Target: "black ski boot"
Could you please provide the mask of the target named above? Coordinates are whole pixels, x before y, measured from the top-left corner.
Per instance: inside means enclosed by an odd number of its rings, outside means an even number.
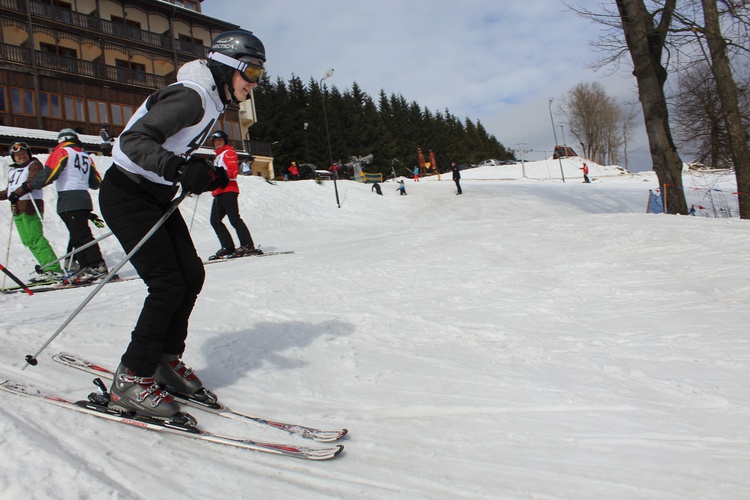
[[[218,259],[223,258],[230,258],[235,256],[236,249],[231,249],[221,248],[213,255],[208,258],[209,261]]]

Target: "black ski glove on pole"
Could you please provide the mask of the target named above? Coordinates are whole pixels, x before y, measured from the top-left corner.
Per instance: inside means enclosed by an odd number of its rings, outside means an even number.
[[[164,178],[169,181],[174,182],[179,182],[186,192],[197,194],[208,191],[227,186],[229,181],[228,175],[225,169],[221,168],[217,168],[201,157],[194,156],[186,161],[182,160],[170,162],[164,169]]]

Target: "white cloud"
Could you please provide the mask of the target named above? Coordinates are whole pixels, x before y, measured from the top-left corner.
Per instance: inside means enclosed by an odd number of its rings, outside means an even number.
[[[587,68],[598,57],[589,44],[599,36],[599,27],[567,10],[561,2],[550,0],[526,0],[522,2],[471,0],[462,3],[430,0],[386,0],[375,2],[281,0],[254,4],[244,12],[237,12],[237,3],[226,0],[213,0],[203,5],[204,13],[233,22],[254,32],[267,46],[269,75],[287,80],[295,74],[305,82],[323,77],[327,69],[333,67],[336,75],[326,82],[344,91],[355,82],[375,100],[382,89],[388,94],[399,94],[433,111],[448,110],[460,119],[480,120],[501,143],[513,149],[521,141],[538,150],[551,149],[553,141],[547,101],[552,97],[558,102],[573,85],[582,81],[601,81],[612,96],[632,101],[636,100],[632,76],[620,74],[608,77]],[[647,152],[644,133],[640,133],[637,141],[641,150]],[[558,125],[564,124],[564,117],[555,117]]]

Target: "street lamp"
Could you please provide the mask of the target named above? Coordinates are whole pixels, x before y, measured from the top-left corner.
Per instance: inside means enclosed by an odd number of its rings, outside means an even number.
[[[305,143],[306,153],[306,161],[309,165],[310,162],[309,157],[309,151],[306,133],[308,127],[308,123],[306,121],[304,124],[304,132],[303,130]]]
[[[333,171],[333,178],[337,205],[341,209],[337,187],[337,170],[334,166],[331,143],[326,110],[325,101],[323,91],[323,81],[324,81],[334,75],[334,69],[330,68],[326,73],[324,77],[320,80],[321,96],[327,138],[329,153],[331,167]]]
[[[554,123],[553,116],[551,108],[553,100],[553,98],[549,98],[549,111],[552,124],[553,132],[555,143],[555,147],[553,150],[553,156],[555,155],[554,150],[557,146],[557,142],[556,131]],[[560,156],[558,157],[561,174],[563,183],[565,180],[564,173],[562,164]]]

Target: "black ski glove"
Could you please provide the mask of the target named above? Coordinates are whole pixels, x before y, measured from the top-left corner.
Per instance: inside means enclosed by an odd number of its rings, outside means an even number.
[[[25,182],[19,187],[15,191],[8,195],[8,199],[12,204],[16,204],[19,198],[23,196],[32,191],[32,189],[29,184],[29,182]]]
[[[177,162],[177,161],[170,162],[164,169],[164,178],[169,181],[174,182],[179,182],[185,191],[196,194],[227,186],[229,181],[228,175],[225,169],[221,168],[217,168],[201,157],[194,156],[186,161]]]

